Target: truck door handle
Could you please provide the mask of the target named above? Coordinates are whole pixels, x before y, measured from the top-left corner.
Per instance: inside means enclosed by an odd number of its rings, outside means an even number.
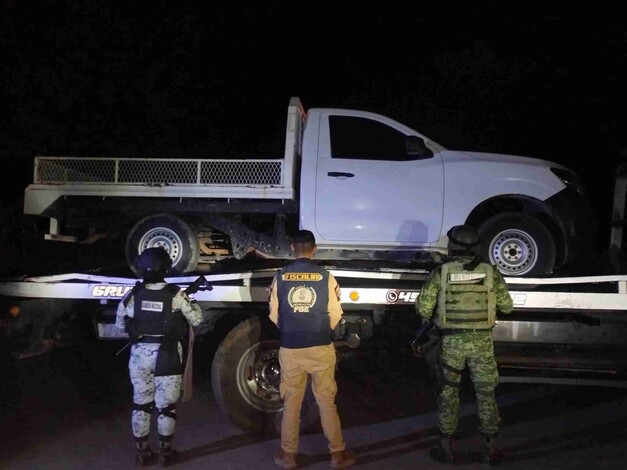
[[[352,173],[340,172],[327,172],[328,176],[335,177],[352,177],[356,176]]]

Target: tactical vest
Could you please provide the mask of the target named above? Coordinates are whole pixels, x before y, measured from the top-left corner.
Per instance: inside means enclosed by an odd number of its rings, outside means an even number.
[[[163,288],[158,290],[153,290],[145,288],[142,283],[133,289],[134,309],[134,316],[132,320],[134,333],[135,338],[130,338],[136,342],[142,342],[141,335],[152,336],[168,336],[168,339],[175,340],[179,340],[186,332],[187,324],[186,320],[180,311],[172,312],[172,300],[179,290],[178,286],[174,285],[167,285]]]
[[[493,279],[493,266],[486,263],[481,263],[472,271],[463,270],[464,262],[450,262],[441,266],[441,287],[438,299],[438,313],[433,321],[438,328],[455,329],[490,329],[495,325],[496,313],[496,298]]]
[[[306,258],[300,258],[279,271],[277,281],[277,293],[279,301],[279,326],[281,334],[280,343],[282,347],[296,349],[328,344],[332,343],[330,321],[328,312],[329,288],[328,290],[329,274],[325,268]]]

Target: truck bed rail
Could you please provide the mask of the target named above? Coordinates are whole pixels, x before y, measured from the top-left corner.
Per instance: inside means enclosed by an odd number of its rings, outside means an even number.
[[[158,185],[210,185],[283,186],[283,159],[252,159],[248,160],[212,159],[167,159],[145,158],[93,158],[40,156],[35,158],[34,175],[34,184],[62,184],[71,183],[116,185],[121,184]]]

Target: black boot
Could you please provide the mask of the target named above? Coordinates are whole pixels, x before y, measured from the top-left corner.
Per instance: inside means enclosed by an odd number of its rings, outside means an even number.
[[[153,464],[156,460],[156,456],[149,446],[147,440],[143,439],[136,441],[136,446],[137,450],[136,455],[136,462],[135,462],[137,466],[148,466]]]
[[[445,435],[441,435],[441,436],[436,447],[430,449],[430,457],[435,460],[442,463],[454,463],[454,440],[452,436]]]
[[[497,448],[496,443],[496,436],[484,436],[482,444],[481,463],[489,465],[495,465],[499,462],[500,458],[500,454]]]
[[[169,441],[167,442],[160,442],[159,447],[159,463],[162,467],[166,467],[177,462],[179,456],[178,452],[171,447],[171,442]]]

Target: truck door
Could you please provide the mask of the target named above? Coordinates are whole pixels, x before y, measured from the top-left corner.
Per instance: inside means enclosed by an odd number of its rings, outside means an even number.
[[[440,237],[443,207],[443,163],[438,153],[426,159],[408,154],[406,150],[406,137],[412,131],[392,120],[382,117],[372,118],[372,113],[353,112],[353,114],[321,114],[316,177],[316,192],[315,225],[320,236],[326,241],[380,242],[391,246],[422,244],[436,241]]]

